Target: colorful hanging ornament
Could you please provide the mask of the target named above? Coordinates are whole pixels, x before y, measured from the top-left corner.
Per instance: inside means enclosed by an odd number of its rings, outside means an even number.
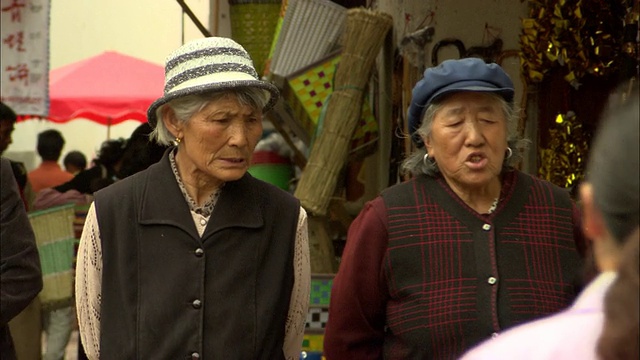
[[[623,32],[623,24],[622,20],[631,9],[632,0],[545,0],[541,1],[530,1],[530,17],[522,20],[523,29],[520,38],[522,71],[529,82],[536,83],[541,81],[549,70],[556,66],[563,67],[564,79],[576,89],[580,86],[580,80],[585,75],[606,76],[616,71],[620,65],[619,55],[622,50]]]
[[[584,172],[586,157],[591,136],[584,128],[573,111],[568,111],[566,114],[557,114],[554,125],[549,131],[549,138],[551,139],[547,147],[540,150],[540,161],[539,176],[559,186],[568,188],[584,178]]]

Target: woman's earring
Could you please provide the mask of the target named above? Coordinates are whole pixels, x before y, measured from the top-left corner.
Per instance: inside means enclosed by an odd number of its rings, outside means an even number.
[[[173,145],[177,147],[180,143],[181,142],[181,138],[177,137],[172,141]]]
[[[428,166],[433,166],[435,164],[435,160],[429,160],[429,154],[427,153],[426,152],[423,158],[423,162],[425,166],[430,167]]]
[[[508,159],[512,157],[513,153],[512,149],[509,147],[507,147],[506,152],[507,152],[506,157],[506,159]]]

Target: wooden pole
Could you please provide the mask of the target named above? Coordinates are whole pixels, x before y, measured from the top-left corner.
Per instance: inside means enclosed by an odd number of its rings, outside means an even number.
[[[183,10],[189,17],[200,31],[205,37],[210,37],[212,36],[210,32],[204,27],[197,17],[183,0],[177,0],[177,1]]]
[[[333,246],[332,241],[326,229],[327,223],[327,218],[322,216],[317,216],[309,215],[308,220],[309,243],[310,253],[310,265],[312,273],[323,273],[330,274],[337,271],[337,263]]]

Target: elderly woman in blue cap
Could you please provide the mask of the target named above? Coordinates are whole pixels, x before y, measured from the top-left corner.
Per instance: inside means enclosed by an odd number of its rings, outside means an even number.
[[[513,103],[514,93],[513,83],[501,67],[475,58],[446,61],[436,67],[427,69],[413,91],[408,121],[418,150],[406,159],[403,166],[414,175],[410,180],[386,189],[380,196],[366,204],[350,228],[340,267],[334,281],[324,342],[325,356],[330,359],[454,359],[481,340],[497,336],[504,329],[560,310],[569,305],[576,295],[576,281],[581,275],[581,258],[586,250],[579,223],[580,213],[565,190],[513,168],[522,144],[509,131],[517,116]]]
[[[310,277],[306,214],[294,197],[276,187],[251,177],[247,172],[254,148],[262,135],[262,115],[273,106],[280,94],[272,84],[260,80],[245,49],[231,39],[212,37],[189,42],[176,50],[167,57],[164,95],[149,107],[148,118],[159,144],[173,144],[158,163],[98,192],[88,213],[78,255],[76,296],[81,338],[90,359],[297,359],[300,353],[308,303]]]

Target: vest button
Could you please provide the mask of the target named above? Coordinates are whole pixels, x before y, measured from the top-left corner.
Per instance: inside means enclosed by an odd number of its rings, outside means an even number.
[[[203,256],[204,252],[202,248],[198,248],[195,250],[195,254],[198,258],[199,257]]]
[[[202,308],[201,307],[202,304],[201,301],[197,299],[192,302],[192,306],[196,309]]]
[[[195,360],[200,358],[200,354],[196,352],[193,352],[191,355],[191,359]]]

